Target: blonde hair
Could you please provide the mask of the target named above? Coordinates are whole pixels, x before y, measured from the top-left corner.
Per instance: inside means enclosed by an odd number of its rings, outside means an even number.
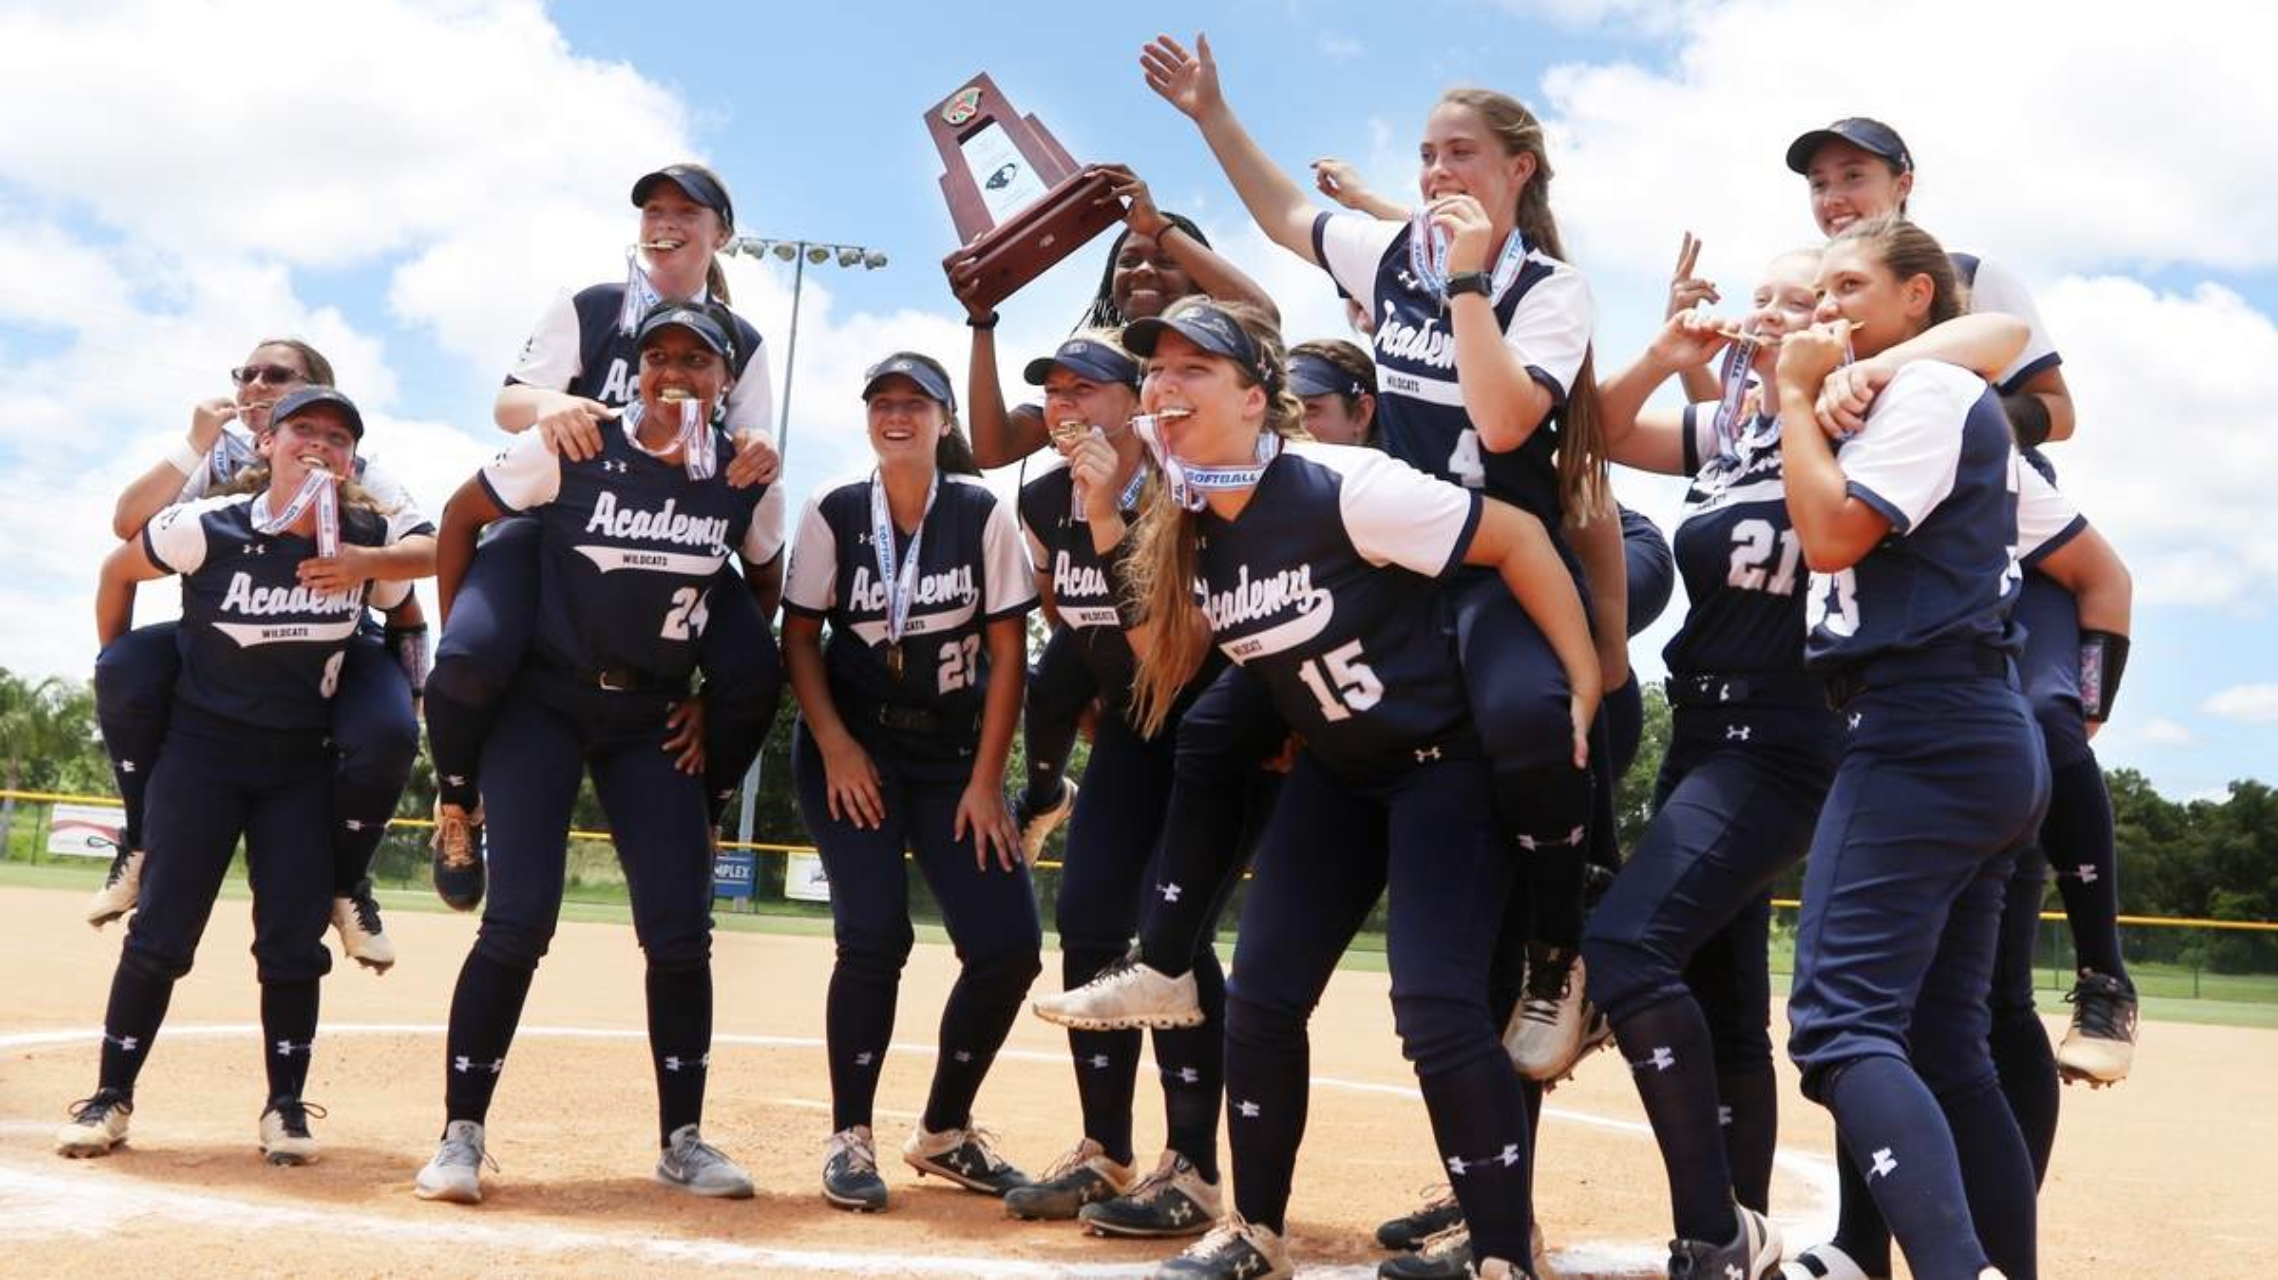
[[[1136,673],[1131,703],[1140,733],[1151,738],[1162,731],[1182,689],[1199,669],[1212,637],[1209,625],[1194,596],[1199,563],[1195,515],[1165,496],[1151,454],[1146,464],[1150,475],[1124,568],[1127,609],[1153,627],[1153,643],[1146,651],[1135,653]],[[1271,377],[1265,384],[1267,403],[1261,429],[1289,440],[1311,440],[1303,424],[1303,404],[1287,386],[1283,343],[1276,326],[1264,312],[1249,304],[1194,299],[1177,302],[1164,314],[1167,319],[1190,307],[1213,306],[1235,320],[1258,348]],[[1228,359],[1244,387],[1262,385],[1257,371]]]
[[[1508,156],[1529,155],[1535,159],[1534,171],[1518,194],[1514,223],[1526,244],[1562,261],[1569,261],[1550,204],[1550,185],[1554,176],[1539,119],[1520,101],[1497,91],[1474,86],[1448,89],[1439,101],[1474,110]],[[1594,349],[1588,349],[1567,391],[1557,449],[1560,500],[1570,524],[1585,525],[1593,515],[1613,512],[1594,364]]]

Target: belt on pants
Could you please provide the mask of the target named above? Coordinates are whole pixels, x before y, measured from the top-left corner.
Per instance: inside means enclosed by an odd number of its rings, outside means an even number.
[[[2011,676],[2012,656],[2008,650],[1978,643],[1940,645],[1926,649],[1883,655],[1833,669],[1823,676],[1828,707],[1839,710],[1867,690],[1903,683],[1977,677],[1999,678]]]

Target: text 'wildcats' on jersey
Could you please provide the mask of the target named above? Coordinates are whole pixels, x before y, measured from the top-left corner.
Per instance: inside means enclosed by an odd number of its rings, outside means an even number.
[[[1505,341],[1533,379],[1549,390],[1557,409],[1517,450],[1486,452],[1464,405],[1456,367],[1454,332],[1446,301],[1415,275],[1411,260],[1412,226],[1355,214],[1322,213],[1313,224],[1314,257],[1375,322],[1373,340],[1379,387],[1377,423],[1385,451],[1425,472],[1512,503],[1538,516],[1555,532],[1562,522],[1554,449],[1566,397],[1589,351],[1595,307],[1583,277],[1566,263],[1518,243],[1490,301]]]
[[[1371,771],[1470,734],[1467,699],[1437,582],[1459,566],[1481,519],[1481,499],[1372,449],[1311,443],[1288,444],[1267,468],[1242,513],[1230,522],[1205,509],[1198,517],[1203,607],[1220,650],[1264,678],[1285,721],[1333,771]]]
[[[1023,615],[1036,604],[1036,590],[1011,511],[978,478],[944,473],[920,530],[895,530],[882,567],[873,531],[872,474],[821,487],[808,500],[794,538],[784,594],[786,609],[827,622],[826,666],[834,699],[848,726],[867,745],[889,740],[899,751],[930,758],[970,756],[990,674],[984,632],[987,622]],[[897,664],[888,658],[890,597],[913,532],[919,544]],[[935,728],[932,732],[893,728],[877,712],[888,706],[926,712]]]
[[[2009,626],[2023,572],[2073,538],[2086,524],[2066,500],[2021,461],[1997,394],[1975,373],[1928,360],[1904,367],[1878,397],[1861,432],[1837,450],[1849,494],[1888,518],[1891,534],[1850,569],[1812,574],[1808,589],[1806,661],[1814,667],[1837,666],[1954,641],[2017,648],[2020,639]]]
[[[723,470],[704,480],[691,479],[680,462],[667,463],[636,448],[614,421],[601,423],[601,453],[582,462],[563,460],[547,448],[541,432],[526,432],[482,469],[480,480],[495,502],[507,512],[534,512],[541,524],[539,616],[534,651],[550,664],[580,673],[631,672],[658,686],[678,685],[693,671],[714,585],[744,591],[744,582],[721,573],[731,550],[754,567],[772,561],[783,546],[783,498],[777,486],[731,487]]]
[[[391,608],[408,594],[409,583],[361,584],[345,593],[321,594],[298,582],[298,565],[318,553],[313,539],[293,534],[263,535],[256,526],[268,516],[268,494],[219,496],[164,509],[143,531],[144,547],[154,566],[182,575],[182,624],[177,635],[183,661],[177,693],[187,703],[219,717],[273,729],[321,729],[332,723],[330,707],[349,639],[361,623],[367,599],[378,608]],[[342,542],[375,548],[393,542],[385,518],[356,506],[341,510]]]
[[[1061,625],[1072,631],[1097,690],[1117,709],[1124,709],[1136,677],[1135,659],[1123,631],[1116,595],[1118,579],[1094,545],[1090,524],[1074,512],[1073,478],[1063,459],[1056,462],[1021,488],[1018,511],[1035,571],[1050,583],[1052,603]],[[1123,512],[1127,527],[1136,523],[1136,508]]]

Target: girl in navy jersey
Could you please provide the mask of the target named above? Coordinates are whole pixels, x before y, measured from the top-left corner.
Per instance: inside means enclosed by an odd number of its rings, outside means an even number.
[[[1998,397],[1976,376],[1943,364],[1915,363],[1883,386],[1859,435],[1836,450],[1822,433],[1789,430],[1780,437],[1787,505],[1803,561],[1808,565],[1806,666],[1824,680],[1845,728],[1837,771],[1812,841],[1790,1005],[1790,1054],[1804,1070],[1804,1093],[1832,1109],[1844,1146],[1919,1277],[2034,1274],[2033,1166],[1990,1059],[1988,997],[2011,851],[2031,839],[2047,800],[2047,767],[2030,711],[2019,691],[2011,624],[2021,564],[2079,537],[2084,523],[2022,471]],[[1900,218],[1858,221],[1832,240],[1820,269],[1820,324],[1783,339],[1776,380],[1783,419],[1801,422],[1848,350],[1865,360],[1960,311],[1952,263],[1933,239]],[[2079,592],[2082,624],[2126,631],[2125,595]]]
[[[1170,492],[1143,513],[1129,558],[1132,645],[1140,660],[1134,703],[1142,729],[1162,725],[1211,644],[1256,674],[1304,745],[1258,855],[1259,875],[1242,920],[1227,1013],[1228,1128],[1235,1160],[1235,1211],[1159,1276],[1288,1276],[1284,1214],[1304,1119],[1308,1017],[1353,930],[1389,883],[1395,1020],[1419,1076],[1440,1147],[1474,1231],[1482,1275],[1528,1274],[1527,1125],[1520,1090],[1486,1014],[1486,962],[1515,869],[1513,851],[1491,820],[1490,783],[1437,584],[1464,563],[1490,567],[1557,654],[1574,693],[1565,711],[1565,759],[1579,769],[1599,681],[1584,612],[1569,576],[1540,521],[1430,478],[1373,451],[1295,442],[1302,411],[1287,390],[1277,337],[1259,315],[1191,301],[1127,330],[1127,343],[1149,360],[1143,403],[1158,424]]]
[[[346,955],[381,973],[396,959],[368,879],[370,864],[412,770],[419,733],[413,704],[424,682],[428,648],[425,619],[416,596],[408,594],[386,614],[386,627],[360,630],[350,643],[332,706],[339,767],[334,791],[334,900],[332,918]],[[219,492],[258,461],[256,441],[268,429],[270,406],[298,387],[335,384],[331,364],[310,344],[290,338],[259,342],[243,365],[231,371],[237,393],[198,404],[185,440],[120,494],[112,524],[121,539],[132,539],[164,508]],[[134,909],[142,871],[144,792],[167,727],[165,717],[180,670],[177,625],[168,621],[130,631],[103,649],[96,672],[97,714],[126,813],[126,838],[102,887],[88,903],[87,919],[98,927]],[[385,580],[433,562],[432,526],[396,479],[361,455],[356,462],[359,483],[386,509],[395,542],[383,552],[348,546],[343,552],[352,573]]]
[[[382,548],[391,536],[386,519],[352,476],[363,420],[348,398],[327,387],[304,387],[277,402],[241,492],[169,508],[106,560],[98,595],[98,637],[106,647],[127,632],[135,583],[177,573],[184,579],[179,671],[166,717],[167,737],[146,792],[149,849],[140,907],[131,918],[105,1015],[98,1088],[57,1136],[58,1150],[68,1156],[102,1155],[126,1139],[137,1081],[178,979],[188,972],[224,875],[242,837],[253,894],[267,1101],[259,1120],[260,1143],[271,1163],[302,1164],[318,1155],[302,1093],[315,1043],[320,981],[331,965],[322,941],[331,900],[330,830],[334,763],[326,747],[346,652],[368,598],[384,607],[400,600],[407,586],[345,579],[340,547]],[[427,563],[403,567],[422,577]]]
[[[1141,62],[1150,86],[1194,121],[1262,231],[1277,243],[1322,267],[1371,316],[1380,393],[1377,422],[1386,451],[1419,469],[1517,505],[1560,532],[1574,515],[1576,546],[1558,545],[1578,571],[1586,565],[1602,673],[1613,688],[1626,682],[1625,588],[1620,529],[1606,494],[1589,357],[1593,307],[1582,276],[1565,263],[1548,193],[1551,174],[1539,124],[1521,103],[1488,90],[1458,89],[1443,95],[1426,124],[1419,181],[1425,207],[1409,222],[1318,212],[1297,184],[1258,148],[1223,97],[1206,40],[1192,53],[1165,36],[1143,50]],[[1571,981],[1592,805],[1592,776],[1565,758],[1563,670],[1540,636],[1488,574],[1467,574],[1454,585],[1459,643],[1476,722],[1493,761],[1501,819],[1528,854],[1529,896],[1538,916],[1530,984],[1569,993],[1545,1061],[1570,1060],[1582,1037],[1579,983]]]
[[[1768,884],[1803,854],[1834,767],[1838,723],[1804,668],[1801,548],[1788,517],[1781,477],[1781,420],[1765,401],[1782,335],[1811,324],[1819,251],[1801,250],[1773,260],[1743,327],[1751,360],[1730,372],[1730,397],[1669,412],[1642,408],[1647,397],[1674,373],[1703,364],[1732,339],[1711,317],[1685,312],[1670,321],[1640,361],[1603,383],[1608,449],[1615,462],[1692,478],[1674,542],[1691,603],[1685,623],[1667,649],[1673,739],[1656,787],[1654,821],[1590,919],[1584,943],[1592,1001],[1608,1015],[1662,1147],[1676,1216],[1670,1275],[1721,1276],[1729,1266],[1756,1280],[1779,1263],[1780,1237],[1766,1219],[1776,1107],[1769,1035]],[[1951,359],[1991,373],[2022,349],[2027,327],[2008,316],[1959,318],[1878,353],[1862,375],[1884,378],[1913,359]]]
[[[1290,388],[1304,406],[1307,433],[1324,444],[1373,445],[1378,392],[1375,367],[1367,352],[1351,342],[1333,339],[1304,342],[1289,349]]]
[[[1176,300],[1197,294],[1246,302],[1273,310],[1261,287],[1211,248],[1200,227],[1181,215],[1159,211],[1145,182],[1123,166],[1106,166],[1118,181],[1112,196],[1125,202],[1124,228],[1111,244],[1097,291],[1078,328],[1106,332],[1138,318],[1154,316]],[[1027,776],[1013,803],[1027,857],[1033,862],[1050,836],[1073,812],[1077,790],[1062,778],[1084,711],[1102,691],[1090,681],[1073,637],[1056,626],[1029,677],[1022,729]],[[994,334],[998,313],[977,301],[973,291],[979,277],[968,251],[961,249],[943,263],[953,291],[967,307],[972,336],[968,376],[972,441],[978,465],[991,468],[1019,464],[1054,441],[1056,424],[1045,409],[1028,403],[1007,409],[1000,390]]]
[[[961,971],[943,1012],[931,1093],[902,1154],[909,1165],[978,1193],[1001,1196],[1027,1179],[998,1155],[972,1117],[972,1103],[1040,965],[1041,934],[1030,878],[1003,794],[1004,770],[1018,716],[1025,654],[1024,619],[1037,598],[1012,511],[981,484],[954,421],[955,400],[945,370],[929,357],[900,352],[870,369],[863,386],[876,470],[858,479],[816,489],[800,518],[787,594],[786,661],[802,712],[793,751],[800,810],[829,874],[837,953],[827,1001],[827,1049],[834,1101],[822,1194],[834,1207],[875,1212],[887,1204],[873,1137],[873,1101],[893,1025],[901,971],[913,942],[904,851],[912,851],[957,950]]]
[[[444,511],[438,589],[449,644],[480,527],[520,512],[535,515],[540,573],[528,660],[501,700],[481,755],[489,828],[490,892],[476,941],[458,975],[446,1040],[446,1126],[438,1152],[416,1178],[419,1197],[471,1204],[481,1200],[487,1116],[529,987],[558,920],[567,854],[565,834],[582,775],[590,771],[629,886],[636,933],[645,956],[649,1038],[658,1094],[659,1181],[702,1196],[750,1197],[749,1176],[700,1136],[714,1004],[710,968],[711,854],[700,764],[668,753],[672,707],[686,699],[707,617],[723,607],[722,587],[747,594],[763,635],[781,586],[782,496],[773,486],[735,489],[715,464],[730,444],[713,424],[736,362],[733,318],[722,308],[660,302],[637,327],[639,399],[623,417],[603,420],[600,450],[582,461],[556,453],[542,433],[523,436],[463,485]],[[744,580],[720,576],[731,552],[743,560]],[[756,666],[772,655],[750,650],[739,660]]]
[[[498,396],[493,416],[510,433],[534,429],[567,462],[591,461],[601,452],[601,428],[635,401],[638,378],[637,324],[661,299],[728,302],[726,280],[715,255],[733,237],[733,206],[718,176],[700,164],[674,164],[643,176],[631,189],[632,204],[640,210],[639,241],[629,252],[629,277],[561,295],[541,317]],[[483,894],[478,786],[483,743],[500,696],[529,651],[539,571],[536,521],[508,520],[491,527],[460,589],[458,624],[439,646],[426,715],[439,788],[433,876],[440,897],[459,910],[472,910]],[[724,580],[702,633],[702,696],[673,710],[677,733],[665,748],[677,754],[701,743],[709,808],[715,823],[772,723],[783,683],[773,640],[746,593]],[[735,488],[772,483],[779,459],[768,434],[772,400],[760,334],[730,312],[731,388],[715,410],[734,452],[720,461]]]

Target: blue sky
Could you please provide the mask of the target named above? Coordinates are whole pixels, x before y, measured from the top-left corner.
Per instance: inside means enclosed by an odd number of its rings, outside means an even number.
[[[2144,768],[2170,795],[2212,794],[2236,776],[2278,777],[2278,630],[2268,606],[2278,555],[2260,492],[2278,477],[2278,435],[2264,419],[2278,353],[2278,160],[2223,143],[2278,132],[2278,105],[2218,74],[2177,79],[2158,97],[2107,93],[2152,59],[2189,60],[2211,30],[2253,40],[2270,20],[2228,6],[2115,43],[2087,5],[2067,32],[2037,26],[2030,11],[1944,1],[1859,12],[1803,0],[1648,5],[1629,0],[1421,0],[1397,6],[1289,2],[1151,6],[1144,20],[1080,5],[645,6],[381,0],[324,9],[237,0],[185,14],[153,0],[63,12],[0,5],[0,37],[29,70],[0,89],[0,116],[44,125],[0,136],[0,349],[17,403],[0,430],[0,487],[18,524],[42,530],[0,573],[0,666],[84,673],[93,657],[87,603],[112,493],[158,452],[257,336],[305,332],[335,356],[350,391],[380,411],[369,450],[405,470],[431,508],[497,441],[488,402],[526,327],[553,292],[613,275],[633,226],[624,188],[653,164],[697,155],[728,176],[744,233],[856,241],[892,255],[881,272],[822,268],[808,278],[791,420],[794,494],[860,460],[854,385],[864,362],[900,345],[931,350],[962,370],[965,336],[936,265],[953,241],[921,112],[979,69],[1083,159],[1128,162],[1277,295],[1293,339],[1342,333],[1333,298],[1317,273],[1258,239],[1188,123],[1146,91],[1135,52],[1155,32],[1211,31],[1232,100],[1271,154],[1291,166],[1335,152],[1403,199],[1413,190],[1413,139],[1439,90],[1469,81],[1519,94],[1549,121],[1561,224],[1598,300],[1600,366],[1624,363],[1650,335],[1680,231],[1706,236],[1705,269],[1738,298],[1771,252],[1814,238],[1800,184],[1778,160],[1791,135],[1841,114],[1875,113],[1906,132],[1924,168],[1915,215],[1950,244],[2004,260],[2027,278],[2068,361],[2082,428],[2058,456],[2067,486],[2138,571],[2137,647],[2119,717],[2099,744],[2106,762]],[[1096,281],[1104,239],[1006,305],[1000,349],[1012,365],[1066,332]],[[738,261],[737,300],[769,336],[781,388],[789,271]],[[1997,78],[1949,61],[1941,31],[1968,23],[1986,48],[2036,47]],[[297,60],[253,74],[242,32],[298,30]],[[1630,503],[1666,518],[1671,486],[1624,473],[1616,484]],[[98,81],[108,87],[103,111],[56,110]],[[1674,616],[1636,648],[1649,672]],[[142,615],[171,611],[154,590]]]

